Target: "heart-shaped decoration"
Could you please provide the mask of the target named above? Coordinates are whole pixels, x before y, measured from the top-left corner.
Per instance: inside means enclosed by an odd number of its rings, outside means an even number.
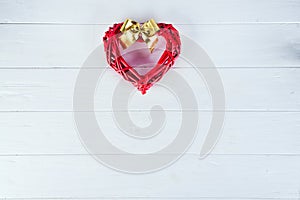
[[[128,18],[125,22],[116,24],[109,28],[103,39],[108,64],[116,71],[123,76],[124,79],[132,83],[140,91],[145,94],[147,90],[163,77],[169,69],[173,66],[175,59],[179,56],[181,43],[178,31],[170,24],[160,23],[156,24],[154,20],[152,19],[142,24],[142,26],[138,23],[129,19]],[[156,56],[157,58],[154,65],[149,70],[149,65],[154,61]],[[141,65],[142,68],[146,66],[149,71],[141,70]]]

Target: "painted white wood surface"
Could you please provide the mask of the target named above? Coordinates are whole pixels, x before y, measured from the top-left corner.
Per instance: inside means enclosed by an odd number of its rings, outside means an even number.
[[[79,0],[64,0],[66,1],[54,0],[50,1],[44,0],[18,0],[14,1],[6,0],[1,0],[0,13],[1,22],[6,23],[38,23],[42,22],[53,23],[75,23],[88,24],[103,23],[110,24],[129,17],[139,20],[146,20],[150,17],[154,17],[159,21],[169,21],[176,24],[222,23],[242,22],[244,23],[255,22],[296,22],[300,20],[299,8],[300,4],[298,0],[212,0],[208,1],[202,0],[191,0],[183,1],[179,0],[169,1],[162,1],[158,0],[146,1],[135,0],[127,1],[117,0],[113,2],[109,1],[87,0],[89,1]]]
[[[270,155],[264,156],[224,155],[220,156],[216,155],[212,155],[203,160],[197,159],[197,155],[186,155],[175,164],[165,170],[150,174],[146,174],[141,176],[118,173],[101,165],[89,156],[76,155],[70,156],[66,155],[56,156],[7,156],[0,159],[2,179],[0,181],[3,196],[29,198],[39,198],[43,197],[62,198],[93,198],[98,199],[110,197],[118,197],[118,199],[127,199],[123,197],[138,197],[135,199],[144,199],[140,197],[156,197],[159,199],[165,197],[171,199],[182,198],[180,199],[219,198],[225,197],[235,199],[268,197],[269,198],[298,198],[299,194],[299,172],[300,164],[295,156],[288,156]],[[11,173],[3,173],[8,170]]]
[[[0,198],[15,199],[202,199],[299,199],[300,187],[300,94],[299,88],[300,44],[300,0],[263,0],[157,1],[147,2],[147,6],[138,0],[109,2],[94,0],[54,0],[50,1],[26,0],[0,0]],[[225,124],[223,134],[211,155],[201,160],[198,155],[203,137],[200,131],[196,140],[185,156],[170,167],[155,173],[138,176],[116,172],[101,165],[88,155],[81,144],[74,127],[72,108],[72,95],[75,81],[81,65],[92,50],[99,45],[103,33],[109,25],[128,17],[143,20],[154,16],[159,21],[172,22],[184,34],[192,38],[205,49],[218,68],[224,84],[227,103]],[[107,136],[120,147],[133,151],[143,151],[154,150],[150,143],[143,143],[139,145],[134,140],[126,140],[113,124],[110,101],[111,90],[121,77],[108,70],[103,78],[102,88],[107,88],[96,95],[97,107],[97,117],[104,131],[116,133]],[[197,93],[204,131],[211,115],[211,103],[204,86],[197,76],[191,75],[194,70],[180,59],[174,70],[189,78],[188,82]],[[151,122],[149,110],[155,101],[155,95],[168,96],[169,94],[158,86],[144,98],[137,94],[133,96],[130,106],[130,112],[134,122],[142,126]],[[166,132],[176,130],[175,121],[179,120],[180,110],[173,98],[158,102],[167,110],[167,119]],[[173,135],[165,134],[158,140],[154,140],[157,146],[166,141]],[[113,8],[120,12],[111,12]]]
[[[300,52],[300,28],[298,24],[251,24],[231,25],[178,25],[176,26],[181,33],[191,38],[204,48],[217,66],[218,67],[296,67],[300,66],[299,56]],[[1,36],[0,41],[0,68],[18,68],[25,67],[30,68],[61,67],[76,68],[80,67],[91,51],[97,46],[101,44],[103,35],[110,25],[29,25],[1,24],[0,31]],[[177,62],[177,66],[185,66],[182,62]]]
[[[264,68],[260,69],[231,69],[221,68],[219,72],[223,80],[226,98],[226,110],[245,111],[259,110],[260,111],[300,111],[300,90],[299,85],[300,73],[298,68],[276,69],[272,68],[268,69]],[[79,69],[27,69],[23,70],[17,69],[3,69],[0,74],[1,82],[1,88],[0,111],[72,111],[73,107],[73,95],[75,84]],[[156,85],[153,90],[149,90],[148,95],[143,96],[137,91],[134,99],[131,100],[137,103],[130,103],[129,110],[148,110],[152,107],[145,107],[157,103],[163,105],[166,110],[178,110],[178,104],[176,99],[163,88]],[[96,91],[95,98],[95,109],[98,111],[111,111],[111,102],[113,94],[113,90],[120,80],[120,76],[115,72],[107,69],[98,85],[100,89]],[[199,76],[195,74],[195,69],[191,68],[182,68],[178,69],[174,68],[173,70],[181,74],[193,90],[198,100],[200,110],[211,110],[211,99],[206,90],[205,85]],[[161,94],[164,98],[156,98]],[[131,84],[124,81],[124,84]]]
[[[299,112],[227,112],[222,137],[212,153],[213,155],[217,154],[242,155],[247,157],[247,155],[275,155],[286,156],[300,154],[300,134],[294,130],[299,130]],[[74,127],[73,116],[72,112],[0,112],[1,131],[0,140],[0,156],[8,155],[12,156],[16,154],[21,156],[34,155],[52,155],[87,154],[80,142]],[[97,112],[100,126],[107,137],[111,137],[115,145],[126,147],[135,144],[134,149],[143,150],[133,139],[123,142],[124,138],[120,130],[113,126],[112,112]],[[167,124],[162,136],[167,135],[171,129],[170,125],[172,121],[178,120],[181,112],[173,112],[167,111]],[[145,119],[149,123],[148,116],[150,112],[137,112],[131,111],[132,115],[136,116],[133,120],[139,125],[145,125]],[[194,143],[188,151],[188,153],[199,153],[201,145],[201,131]],[[201,123],[207,123],[210,121],[208,112],[201,119]],[[178,131],[176,126],[174,132]],[[147,145],[144,141],[143,145]]]

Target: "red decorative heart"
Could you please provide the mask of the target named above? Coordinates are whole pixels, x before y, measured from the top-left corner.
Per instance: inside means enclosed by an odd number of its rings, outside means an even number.
[[[116,71],[123,76],[124,79],[130,82],[140,91],[145,94],[148,89],[155,83],[160,80],[173,65],[176,58],[179,56],[181,43],[178,31],[170,24],[159,23],[157,24],[160,30],[156,33],[157,36],[165,40],[165,48],[162,54],[155,65],[147,73],[143,74],[139,73],[136,69],[127,63],[122,55],[122,44],[119,38],[122,34],[120,30],[123,24],[122,22],[118,24],[114,24],[114,26],[110,27],[103,38],[104,46],[107,58],[107,61],[112,68]],[[136,42],[144,42],[141,37]],[[143,60],[140,55],[137,59],[142,62]],[[145,65],[148,61],[145,58]],[[142,51],[142,49],[139,50]]]

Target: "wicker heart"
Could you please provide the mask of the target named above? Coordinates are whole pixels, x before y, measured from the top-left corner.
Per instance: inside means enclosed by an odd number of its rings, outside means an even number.
[[[178,31],[170,24],[160,23],[156,25],[160,28],[156,33],[157,37],[161,40],[164,39],[165,46],[159,59],[157,59],[157,63],[147,72],[143,73],[136,67],[132,66],[132,60],[139,64],[143,65],[143,58],[145,65],[149,64],[149,58],[136,54],[136,57],[127,62],[125,59],[126,56],[122,50],[124,48],[120,39],[122,33],[120,30],[123,24],[124,23],[115,24],[108,30],[103,38],[105,51],[107,57],[107,61],[112,68],[116,71],[123,76],[124,79],[132,83],[143,94],[145,94],[147,90],[162,78],[166,73],[173,65],[176,58],[179,56],[181,43]],[[139,43],[143,43],[144,41],[140,35],[136,42]],[[147,48],[140,48],[132,51],[143,51]],[[148,57],[151,57],[150,53]]]

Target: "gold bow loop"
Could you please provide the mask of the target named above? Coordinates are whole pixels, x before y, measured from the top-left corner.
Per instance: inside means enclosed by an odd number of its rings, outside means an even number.
[[[159,30],[159,28],[155,21],[152,19],[142,24],[142,26],[137,22],[130,19],[126,19],[123,24],[120,30],[123,34],[119,37],[122,43],[123,48],[127,48],[133,44],[138,40],[141,35],[143,37],[142,38],[145,42],[150,50],[151,54],[154,49],[155,46],[158,41],[158,38],[156,34]]]

